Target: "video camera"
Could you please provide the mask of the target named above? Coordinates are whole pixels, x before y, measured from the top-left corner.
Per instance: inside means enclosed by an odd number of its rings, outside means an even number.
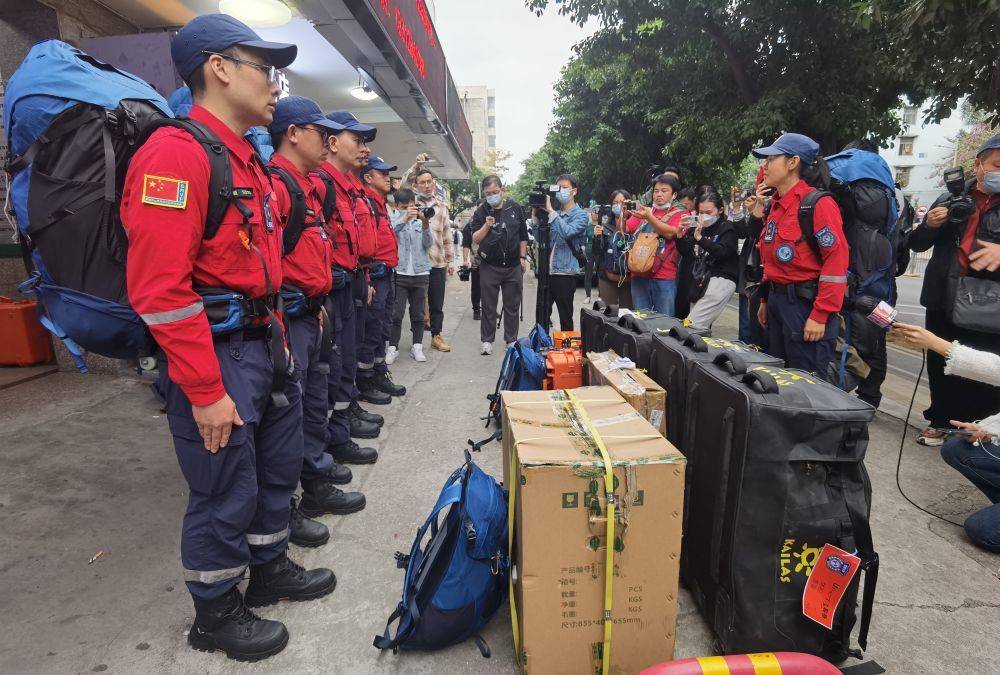
[[[959,166],[945,171],[943,175],[945,186],[951,197],[939,205],[948,210],[947,224],[958,227],[963,227],[975,210],[975,203],[968,193],[966,186],[966,180],[963,167]]]
[[[546,197],[552,204],[554,208],[559,204],[558,197],[558,193],[559,189],[558,185],[552,184],[545,181],[536,181],[535,185],[529,194],[529,207],[533,209],[546,209]]]

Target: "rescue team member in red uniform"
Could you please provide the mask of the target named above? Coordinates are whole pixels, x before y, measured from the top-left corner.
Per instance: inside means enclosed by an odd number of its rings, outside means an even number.
[[[799,222],[799,208],[803,197],[814,190],[802,178],[817,169],[819,146],[815,141],[801,134],[785,133],[769,146],[752,151],[755,156],[764,160],[764,184],[777,190],[765,215],[760,199],[753,214],[764,219],[763,231],[758,245],[764,270],[762,288],[766,289],[766,297],[762,297],[758,317],[768,334],[768,351],[775,356],[784,359],[787,367],[810,371],[825,379],[834,356],[839,327],[838,315],[846,292],[849,249],[844,234],[840,212],[832,197],[823,197],[816,204],[813,215],[814,235],[820,255],[806,241]]]
[[[291,542],[305,546],[321,546],[329,540],[329,532],[325,526],[304,516],[354,513],[365,508],[365,497],[357,492],[345,493],[336,486],[350,482],[352,475],[349,468],[336,464],[326,450],[328,435],[327,427],[329,362],[332,356],[332,334],[325,334],[321,310],[331,286],[332,248],[322,220],[322,203],[315,185],[307,177],[308,172],[319,168],[327,156],[327,136],[343,128],[325,118],[317,103],[304,97],[290,96],[278,101],[269,130],[275,151],[269,165],[274,193],[272,212],[282,228],[284,281],[282,287],[291,349],[302,392],[304,454],[301,475],[303,494],[300,512],[293,503],[291,522]],[[286,180],[294,187],[291,193]]]
[[[357,315],[354,291],[358,274],[364,274],[358,265],[359,235],[355,217],[358,199],[356,183],[349,178],[363,166],[367,158],[367,142],[374,137],[374,128],[359,124],[353,117],[346,122],[328,113],[326,117],[344,129],[330,135],[327,140],[328,158],[310,178],[318,190],[323,203],[327,203],[328,195],[332,192],[335,203],[326,226],[333,248],[333,284],[328,299],[327,310],[334,324],[334,342],[339,351],[336,367],[331,367],[328,383],[329,406],[333,410],[328,423],[329,439],[328,451],[337,462],[351,464],[369,464],[377,462],[378,452],[372,448],[358,446],[351,438],[377,438],[382,418],[362,410],[356,400],[355,378],[357,366]],[[375,418],[371,422],[361,416]]]
[[[370,272],[371,283],[375,291],[367,313],[364,342],[359,353],[359,373],[358,386],[362,394],[367,390],[373,389],[392,396],[404,396],[407,388],[393,382],[385,361],[386,345],[392,326],[391,313],[394,301],[395,269],[398,263],[398,245],[387,210],[385,200],[391,189],[390,172],[397,170],[397,166],[386,163],[380,157],[370,156],[361,176],[368,204],[375,218],[377,243],[374,259]],[[369,362],[372,368],[362,370]]]
[[[183,525],[181,550],[185,579],[197,612],[187,640],[196,650],[222,650],[231,658],[254,661],[280,652],[288,642],[288,632],[280,622],[260,619],[246,607],[271,604],[280,599],[307,600],[332,592],[337,582],[330,569],[305,570],[287,558],[290,500],[302,467],[300,387],[289,377],[283,388],[287,402],[272,394],[276,366],[286,355],[272,357],[269,335],[280,328],[273,306],[282,277],[280,235],[269,212],[270,183],[251,146],[243,137],[250,126],[270,124],[278,90],[277,68],[289,65],[296,56],[296,46],[263,41],[248,27],[229,16],[207,15],[195,18],[175,35],[171,49],[176,68],[192,91],[194,103],[189,116],[215,134],[227,149],[232,169],[232,201],[215,236],[204,239],[210,172],[206,151],[189,133],[172,127],[157,130],[131,161],[123,188],[120,213],[128,235],[127,278],[131,303],[142,316],[166,358],[160,369],[160,382],[178,461],[189,488],[189,502]],[[214,333],[199,288],[232,292],[247,320]],[[248,566],[251,574],[245,600],[237,588]]]

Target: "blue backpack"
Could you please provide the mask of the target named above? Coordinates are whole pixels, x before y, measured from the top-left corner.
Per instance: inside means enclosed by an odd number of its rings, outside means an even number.
[[[7,170],[12,179],[9,191],[25,265],[30,276],[18,289],[40,300],[42,324],[65,342],[79,369],[86,373],[85,350],[115,358],[132,359],[151,355],[154,346],[144,323],[129,304],[126,283],[127,236],[120,220],[118,202],[129,161],[151,132],[162,126],[174,126],[189,132],[205,149],[211,168],[210,198],[204,238],[213,237],[232,199],[232,175],[227,153],[219,151],[223,144],[207,128],[191,120],[173,119],[167,102],[145,81],[99,61],[66,43],[51,39],[34,45],[7,85],[3,119],[10,155]]]
[[[554,346],[551,337],[540,324],[535,326],[526,338],[521,338],[507,349],[500,367],[500,372],[494,393],[487,397],[490,402],[490,407],[487,424],[492,420],[499,424],[502,412],[501,405],[501,391],[524,391],[541,390],[546,374],[546,353]]]
[[[430,515],[418,531],[409,554],[396,553],[397,566],[406,570],[402,598],[388,620],[384,634],[375,637],[373,645],[382,650],[435,650],[459,643],[474,636],[484,657],[490,656],[488,647],[478,634],[502,605],[507,594],[509,563],[507,556],[507,494],[505,489],[476,465],[467,450],[464,464],[448,478]],[[395,636],[390,635],[390,626],[399,620]]]

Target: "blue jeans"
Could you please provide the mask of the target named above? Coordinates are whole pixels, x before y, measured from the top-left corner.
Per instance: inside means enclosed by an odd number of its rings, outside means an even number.
[[[634,310],[639,311],[653,311],[670,316],[675,316],[676,279],[654,279],[642,277],[633,277],[631,286]]]
[[[944,460],[964,476],[986,495],[993,504],[967,517],[964,526],[967,534],[975,545],[995,553],[1000,553],[1000,446],[986,442],[976,445],[962,438],[952,438],[942,446],[941,453]]]

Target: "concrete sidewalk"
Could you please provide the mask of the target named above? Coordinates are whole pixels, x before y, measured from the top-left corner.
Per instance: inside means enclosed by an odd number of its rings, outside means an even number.
[[[370,407],[388,418],[378,445],[383,455],[375,466],[356,468],[353,488],[365,491],[369,507],[357,515],[323,518],[332,530],[332,542],[319,550],[292,549],[292,557],[308,566],[330,565],[340,578],[336,592],[318,601],[265,607],[262,615],[286,622],[292,638],[283,653],[256,666],[189,650],[184,639],[194,611],[180,575],[179,530],[187,493],[172,450],[166,423],[144,382],[129,378],[61,373],[0,391],[0,539],[0,610],[5,619],[0,636],[0,673],[161,672],[513,673],[509,617],[505,609],[483,632],[494,658],[484,660],[471,642],[436,653],[380,654],[370,643],[397,602],[403,580],[392,553],[407,549],[448,474],[461,463],[466,438],[482,438],[485,395],[493,388],[503,349],[499,342],[492,357],[479,356],[478,323],[472,320],[467,285],[451,279],[447,290],[445,332],[454,349],[447,355],[428,349],[429,362],[417,365],[408,356],[409,338],[404,334],[400,359],[393,368],[396,381],[410,388],[407,397],[386,407]],[[871,428],[868,463],[874,487],[873,528],[882,563],[868,655],[893,673],[996,673],[1000,656],[1000,584],[995,576],[1000,558],[972,548],[959,528],[924,515],[902,499],[894,483],[902,423],[881,413]],[[910,428],[904,450],[901,485],[917,503],[958,522],[987,500],[941,461],[937,451],[913,444]],[[677,657],[710,655],[712,637],[686,592],[681,597],[677,633]],[[487,471],[500,474],[499,445],[491,444],[476,458]],[[716,335],[735,336],[735,316],[724,316],[715,329]],[[532,301],[525,309],[524,333],[534,314]]]

